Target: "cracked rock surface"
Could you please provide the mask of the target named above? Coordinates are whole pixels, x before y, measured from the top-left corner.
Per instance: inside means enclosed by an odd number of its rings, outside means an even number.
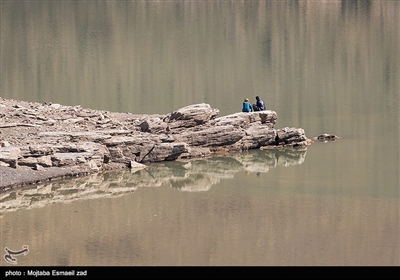
[[[289,128],[275,129],[277,114],[271,110],[248,113],[237,113],[226,116],[218,117],[219,111],[206,103],[190,105],[164,115],[157,114],[139,115],[90,109],[79,106],[66,106],[59,104],[30,102],[0,98],[0,189],[7,189],[48,180],[85,175],[102,171],[126,168],[146,168],[146,163],[196,158],[237,151],[274,147],[303,147],[309,145],[311,141],[306,137],[303,128]]]

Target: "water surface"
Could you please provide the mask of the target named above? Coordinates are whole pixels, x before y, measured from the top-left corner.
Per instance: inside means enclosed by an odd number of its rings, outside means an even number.
[[[257,151],[231,158],[197,161],[189,164],[171,163],[160,164],[137,173],[123,172],[46,186],[41,185],[19,192],[2,194],[1,246],[18,249],[25,244],[29,245],[29,255],[18,257],[18,265],[385,265],[400,266],[399,169],[399,129],[400,1],[390,1],[4,1],[1,5],[0,97],[83,106],[95,109],[137,113],[168,113],[190,104],[207,103],[225,115],[240,111],[243,98],[259,96],[265,100],[267,108],[278,112],[277,127],[302,127],[310,138],[326,132],[343,137],[334,142],[313,144],[303,153],[297,154]]]

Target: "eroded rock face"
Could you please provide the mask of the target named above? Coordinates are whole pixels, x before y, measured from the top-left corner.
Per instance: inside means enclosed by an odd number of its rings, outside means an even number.
[[[287,128],[278,129],[277,131],[276,144],[279,145],[289,146],[292,147],[303,146],[303,143],[308,141],[308,139],[305,134],[304,130],[300,128],[293,128],[285,127]]]
[[[205,103],[190,105],[165,115],[137,115],[84,109],[79,106],[64,106],[57,104],[42,104],[11,100],[0,99],[0,166],[18,169],[42,170],[51,167],[82,169],[85,173],[124,167],[136,166],[134,163],[144,163],[176,160],[181,158],[190,159],[233,151],[237,151],[267,147],[305,147],[311,143],[301,128],[287,128],[275,129],[277,114],[271,110],[248,113],[237,113],[226,116],[217,117],[220,111]]]
[[[214,109],[208,104],[203,103],[201,104],[190,105],[168,114],[165,120],[168,124],[170,129],[183,128],[181,127],[187,128],[196,126],[204,124],[215,118],[219,113],[219,109]]]

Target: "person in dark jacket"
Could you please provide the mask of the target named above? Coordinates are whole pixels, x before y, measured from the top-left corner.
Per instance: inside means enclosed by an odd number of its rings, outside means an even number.
[[[256,96],[256,104],[253,104],[253,110],[256,111],[261,111],[266,110],[264,101],[263,100],[258,97],[260,96]]]
[[[252,112],[253,110],[248,98],[245,98],[243,104],[242,112]]]

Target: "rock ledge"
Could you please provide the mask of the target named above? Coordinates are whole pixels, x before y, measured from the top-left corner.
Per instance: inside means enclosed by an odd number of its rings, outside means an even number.
[[[311,143],[302,128],[275,128],[277,113],[269,110],[249,113],[239,113],[218,117],[219,111],[206,103],[190,105],[165,115],[154,114],[150,115],[139,115],[87,109],[77,106],[65,106],[58,104],[44,103],[44,104],[0,98],[0,189],[7,189],[28,184],[33,184],[50,179],[86,175],[102,171],[126,168],[146,168],[146,163],[186,159],[190,159],[253,149],[305,147]]]

